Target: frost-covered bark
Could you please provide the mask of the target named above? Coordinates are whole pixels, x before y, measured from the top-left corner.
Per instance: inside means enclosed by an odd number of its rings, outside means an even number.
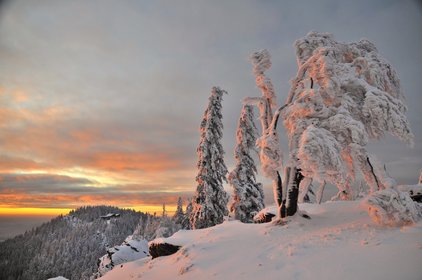
[[[249,105],[244,105],[239,120],[236,134],[237,144],[235,148],[235,153],[236,165],[234,170],[229,173],[228,180],[233,190],[232,201],[229,208],[234,215],[235,218],[243,222],[248,223],[253,222],[253,218],[260,210],[264,208],[264,195],[261,183],[257,183],[255,175],[257,171],[252,155],[253,152],[256,152],[255,146],[257,134],[257,130],[254,121],[253,107]]]
[[[408,120],[405,115],[406,111],[398,77],[391,65],[379,55],[374,45],[366,39],[355,43],[337,43],[330,34],[312,32],[303,38],[296,41],[295,45],[299,70],[292,84],[287,100],[287,107],[281,112],[289,135],[290,145],[289,165],[297,167],[305,177],[315,178],[321,182],[326,181],[336,185],[339,189],[339,194],[349,199],[352,199],[351,186],[357,169],[363,173],[366,182],[373,191],[391,187],[394,183],[385,176],[385,172],[374,166],[374,161],[364,148],[370,139],[379,139],[387,132],[410,144],[414,143]]]
[[[408,193],[391,188],[392,189],[386,189],[375,192],[368,196],[364,203],[368,208],[368,212],[373,221],[382,225],[399,226],[416,223],[418,221],[422,218],[422,207],[411,199]]]
[[[278,113],[274,118],[273,110],[277,107],[274,89],[270,79],[266,77],[264,72],[271,67],[271,57],[267,50],[264,50],[253,53],[251,56],[251,61],[253,65],[253,69],[256,80],[257,87],[261,89],[262,97],[246,98],[244,101],[245,104],[258,106],[259,111],[262,131],[262,135],[257,141],[257,146],[261,149],[259,154],[263,175],[273,181],[273,189],[275,202],[280,206],[282,202],[282,183],[280,175],[280,171],[282,168],[282,155],[279,138],[276,128],[278,117]]]
[[[197,229],[210,227],[223,222],[223,217],[228,215],[227,205],[228,201],[228,196],[224,189],[222,184],[226,179],[227,169],[223,159],[224,151],[221,143],[221,139],[223,134],[222,113],[221,114],[222,107],[221,103],[223,94],[227,92],[217,87],[213,87],[207,108],[200,126],[201,139],[197,149],[198,159],[197,168],[198,166],[198,173],[196,180],[198,184],[192,205],[193,209],[190,217],[190,221],[193,229]]]

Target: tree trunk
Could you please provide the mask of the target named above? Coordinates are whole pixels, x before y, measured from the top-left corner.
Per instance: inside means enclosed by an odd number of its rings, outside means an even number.
[[[282,182],[281,177],[278,171],[277,172],[277,180],[273,180],[273,187],[274,199],[277,204],[277,205],[279,208],[282,204],[283,197],[282,192]]]
[[[287,182],[287,187],[286,200],[284,200],[281,209],[281,218],[289,216],[293,216],[297,212],[298,208],[298,204],[299,186],[300,183],[304,177],[301,173],[300,170],[295,167],[288,167],[289,171],[285,173],[289,174]]]
[[[326,182],[324,181],[322,182],[321,182],[316,195],[316,200],[317,204],[321,204],[322,199],[324,190],[325,188]]]
[[[303,203],[307,194],[309,190],[309,188],[312,182],[312,178],[304,178],[301,182],[299,186],[299,194],[298,203]]]

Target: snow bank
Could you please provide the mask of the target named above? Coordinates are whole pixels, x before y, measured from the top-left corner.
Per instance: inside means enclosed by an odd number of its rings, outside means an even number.
[[[384,190],[378,191],[368,196],[363,203],[367,206],[369,214],[373,221],[381,225],[398,226],[415,223],[422,218],[422,207],[412,200],[408,193],[393,189],[386,189]]]
[[[178,252],[172,255],[153,259],[146,258],[126,264],[122,267],[118,266],[101,278],[103,280],[120,279],[181,279],[185,280],[210,279],[295,279],[299,280],[312,279],[336,280],[367,279],[376,280],[395,279],[420,280],[420,261],[422,257],[422,222],[399,228],[381,227],[372,221],[364,208],[356,201],[347,202],[337,202],[318,204],[301,204],[300,208],[306,211],[312,218],[311,220],[304,219],[297,215],[285,226],[275,226],[271,224],[244,224],[237,221],[228,221],[213,227],[199,230],[179,231],[171,237],[155,240],[182,246]]]

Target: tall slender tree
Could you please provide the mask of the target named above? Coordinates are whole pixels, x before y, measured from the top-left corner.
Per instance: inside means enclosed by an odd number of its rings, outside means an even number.
[[[262,133],[257,142],[257,146],[261,149],[259,155],[261,164],[262,172],[264,176],[272,180],[273,184],[273,191],[275,202],[280,208],[283,200],[282,183],[280,172],[282,168],[282,153],[278,133],[276,129],[279,113],[276,118],[273,113],[277,107],[276,96],[271,80],[265,75],[265,71],[271,67],[271,56],[267,50],[262,50],[253,53],[250,58],[253,65],[253,70],[257,87],[261,90],[262,96],[258,97],[249,97],[244,100],[244,104],[253,105],[257,106],[259,110]]]
[[[418,184],[422,184],[422,168],[421,170]]]
[[[183,211],[183,202],[181,197],[178,198],[176,213],[175,211],[175,213],[173,217],[173,221],[177,224],[182,225],[185,217],[185,215]]]
[[[193,229],[197,229],[210,227],[223,222],[224,216],[228,214],[227,206],[228,200],[228,196],[223,187],[223,181],[227,182],[226,175],[228,173],[227,168],[224,162],[224,151],[221,143],[221,139],[223,134],[222,113],[222,100],[223,94],[227,92],[217,87],[213,87],[207,108],[204,114],[200,127],[200,134],[201,136],[200,143],[197,149],[198,159],[197,168],[198,166],[198,174],[196,177],[197,187],[192,204],[193,208],[190,220]]]
[[[244,105],[242,109],[237,129],[237,143],[234,154],[235,155],[236,163],[234,170],[229,173],[228,180],[232,187],[233,191],[232,201],[230,206],[230,210],[238,220],[248,223],[253,221],[254,215],[264,208],[264,195],[261,183],[257,183],[255,175],[257,171],[254,160],[251,153],[256,151],[255,145],[257,136],[257,130],[254,121],[253,109],[251,105]]]

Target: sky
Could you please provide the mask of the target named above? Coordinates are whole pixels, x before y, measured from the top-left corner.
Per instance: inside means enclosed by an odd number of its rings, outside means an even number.
[[[233,154],[237,121],[241,108],[241,100],[248,96],[259,96],[248,57],[254,51],[266,48],[271,53],[273,65],[268,74],[274,84],[279,104],[283,103],[297,69],[293,42],[313,30],[332,33],[338,41],[353,42],[365,37],[374,42],[380,53],[397,69],[408,106],[408,117],[415,136],[415,144],[412,149],[391,136],[369,145],[368,150],[384,162],[390,174],[401,184],[416,184],[422,164],[422,95],[419,90],[422,36],[422,4],[416,1],[249,1],[132,1],[58,0],[28,1],[13,0],[0,2],[0,215],[55,215],[83,205],[105,204],[158,213],[164,202],[172,212],[179,196],[185,199],[195,192],[196,148],[199,142],[199,126],[212,86],[219,86],[228,92],[223,101],[225,161],[230,171],[234,165]],[[272,199],[270,182],[264,180],[267,202]],[[283,150],[287,154],[286,133],[280,128]]]

